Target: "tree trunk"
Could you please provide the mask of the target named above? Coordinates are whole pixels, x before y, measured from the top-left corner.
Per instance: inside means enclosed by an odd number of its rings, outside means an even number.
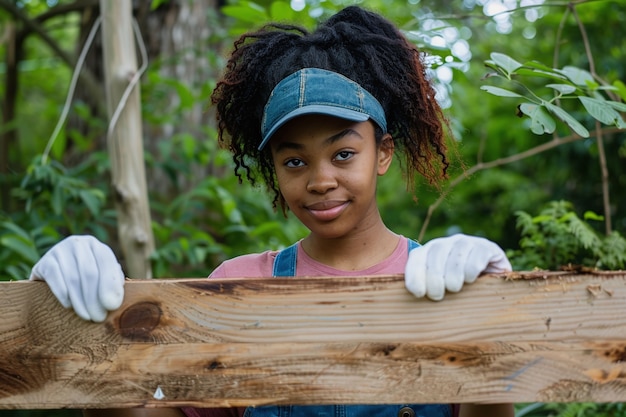
[[[18,167],[10,167],[10,155],[11,147],[14,147],[17,141],[17,126],[9,124],[14,123],[15,109],[15,104],[17,100],[18,83],[19,79],[17,66],[22,52],[22,39],[19,37],[15,26],[10,23],[6,30],[7,35],[6,72],[4,83],[5,83],[5,96],[2,101],[2,127],[0,130],[0,182],[0,209],[6,212],[11,211],[11,205],[10,194],[11,186],[10,173]]]
[[[118,217],[118,233],[128,275],[134,278],[150,278],[152,274],[149,257],[154,249],[154,240],[152,234],[144,162],[139,79],[135,78],[137,71],[137,60],[135,46],[135,38],[132,25],[132,11],[130,2],[101,0],[102,32],[108,111],[111,125],[107,139],[111,165],[112,185]],[[131,82],[136,82],[129,95],[125,97],[125,91]],[[113,118],[119,110],[119,118]]]

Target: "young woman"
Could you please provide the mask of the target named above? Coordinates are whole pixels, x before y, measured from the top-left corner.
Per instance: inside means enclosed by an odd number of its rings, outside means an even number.
[[[407,288],[416,295],[441,300],[446,290],[459,292],[464,282],[473,282],[481,272],[511,269],[503,251],[487,240],[463,235],[437,239],[422,246],[386,228],[376,202],[377,177],[386,174],[395,153],[401,155],[409,182],[417,171],[432,183],[445,176],[447,165],[445,140],[446,122],[426,75],[419,51],[386,19],[353,5],[336,14],[312,33],[296,26],[273,24],[238,39],[222,80],[218,83],[211,99],[217,108],[220,141],[232,151],[238,177],[264,183],[273,194],[275,205],[293,213],[310,231],[309,235],[286,250],[244,255],[225,262],[210,275],[215,278],[234,277],[365,275],[405,273]],[[33,269],[32,279],[45,279],[61,302],[86,319],[103,320],[107,310],[118,308],[123,296],[123,272],[106,273],[117,278],[104,281],[98,268],[84,266],[78,259],[94,259],[93,265],[116,265],[112,251],[91,237],[74,237],[57,244]],[[409,415],[436,416],[513,416],[511,405],[397,404],[393,405],[269,406],[243,409],[139,409],[115,411],[115,415],[252,416],[351,416],[356,417]],[[91,410],[85,414],[97,415],[103,411]]]

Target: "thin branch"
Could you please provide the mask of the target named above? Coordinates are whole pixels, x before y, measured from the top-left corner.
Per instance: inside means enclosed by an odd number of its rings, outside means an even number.
[[[107,132],[107,141],[112,136],[116,124],[122,112],[125,107],[129,97],[133,90],[139,82],[140,79],[147,69],[148,65],[148,61],[147,50],[138,25],[136,20],[132,19],[133,27],[142,60],[141,66],[135,73],[126,87],[124,92],[112,115]]]
[[[601,177],[605,223],[605,230],[607,235],[611,234],[612,228],[610,202],[609,177],[601,126],[597,120],[595,124],[596,135],[596,139],[598,147],[598,154],[601,173]],[[580,18],[574,5],[571,5],[570,8],[579,28],[588,60],[590,73],[597,79],[594,59],[586,29]]]
[[[573,133],[573,135],[561,138],[556,137],[550,141],[529,149],[520,153],[488,162],[480,162],[466,170],[461,174],[450,181],[446,189],[441,193],[436,201],[429,206],[427,214],[419,234],[418,240],[423,240],[424,236],[434,212],[441,204],[455,187],[477,172],[513,163],[536,155],[566,144],[578,141],[585,138]],[[597,136],[599,132],[601,134],[619,132],[622,130],[615,127],[594,132],[596,134],[589,137]]]
[[[553,68],[558,68],[559,64],[559,55],[562,36],[566,21],[569,15],[570,11],[569,7],[565,9],[565,10],[559,24],[556,35],[554,52],[553,53]]]
[[[571,1],[555,1],[547,3],[518,6],[513,9],[505,10],[490,15],[486,15],[482,12],[473,13],[454,13],[446,15],[441,14],[435,17],[431,15],[426,15],[419,18],[414,18],[405,23],[403,27],[414,27],[415,25],[422,26],[419,25],[420,21],[429,20],[448,21],[455,20],[465,20],[469,19],[480,20],[491,20],[496,17],[503,15],[510,14],[530,9],[545,8],[555,7],[558,8],[568,7],[573,4],[575,5],[594,2],[607,1],[605,0],[573,0]],[[449,25],[434,27],[430,30],[435,31],[447,28]]]
[[[610,203],[609,176],[605,150],[601,125],[599,121],[595,122],[596,139],[598,146],[598,150],[600,163],[602,186],[603,203],[605,222],[605,232],[607,236],[611,234],[612,230],[612,225]]]
[[[56,126],[51,136],[48,141],[42,156],[42,163],[46,163],[48,155],[61,129],[64,124],[70,109],[76,86],[78,82],[78,78],[85,60],[87,53],[100,26],[101,21],[101,17],[98,17],[95,22],[81,51],[74,70],[63,109]]]
[[[73,9],[68,6],[64,7],[57,6],[54,13],[49,12],[32,19],[22,10],[15,6],[15,3],[7,0],[0,0],[0,6],[6,10],[17,20],[22,22],[24,26],[17,35],[22,39],[33,33],[39,36],[48,47],[70,68],[74,67],[75,61],[72,56],[62,49],[59,45],[44,29],[41,25],[50,18],[60,15],[62,10],[64,13],[79,11],[83,8],[94,3],[93,0],[72,3]],[[98,82],[90,71],[81,71],[80,78],[86,88],[92,96],[96,96],[102,92]],[[100,105],[99,111],[105,111]]]
[[[591,48],[590,44],[585,27],[580,18],[576,9],[575,5],[571,4],[569,7],[577,23],[582,39],[585,50],[586,55],[588,59],[590,74],[596,74],[595,65]]]

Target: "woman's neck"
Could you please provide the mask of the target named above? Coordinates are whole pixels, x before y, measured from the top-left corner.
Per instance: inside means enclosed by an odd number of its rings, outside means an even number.
[[[303,240],[302,247],[309,256],[319,262],[337,269],[347,271],[362,270],[377,264],[389,257],[395,250],[399,242],[400,236],[388,229],[382,221],[367,229],[355,231],[349,235],[337,238],[326,238],[311,234]]]

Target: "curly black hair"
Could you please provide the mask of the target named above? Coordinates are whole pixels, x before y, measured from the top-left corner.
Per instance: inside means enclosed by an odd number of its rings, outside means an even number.
[[[264,106],[274,86],[285,77],[303,68],[312,67],[337,72],[355,81],[377,98],[385,110],[389,132],[393,138],[396,150],[404,156],[406,176],[409,185],[417,171],[433,184],[445,177],[449,163],[446,156],[446,135],[449,125],[435,98],[435,90],[427,77],[422,54],[392,23],[377,14],[357,6],[349,6],[335,14],[312,32],[295,25],[271,23],[258,30],[244,34],[236,42],[222,78],[217,84],[211,98],[216,107],[220,143],[233,153],[236,174],[240,180],[245,175],[254,185],[259,177],[274,194],[274,206],[281,200],[269,147],[258,150],[261,139],[261,123]]]

